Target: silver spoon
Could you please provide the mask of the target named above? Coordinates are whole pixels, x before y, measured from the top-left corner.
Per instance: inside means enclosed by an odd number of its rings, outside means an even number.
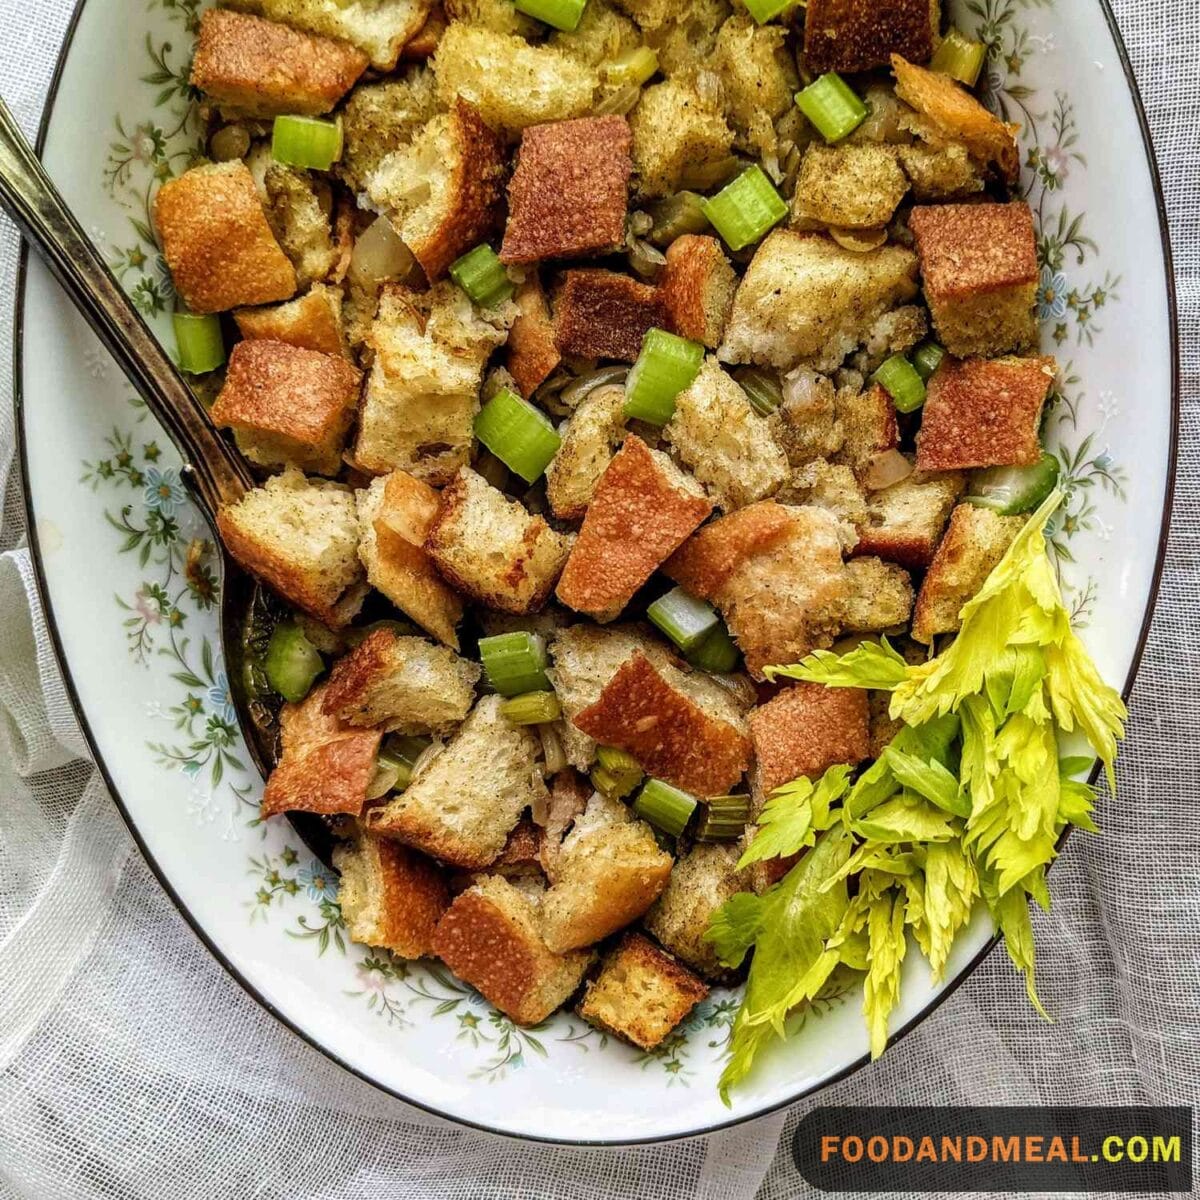
[[[203,407],[123,291],[51,181],[5,103],[0,98],[0,203],[106,347],[174,444],[183,460],[181,477],[213,533],[214,544],[221,547],[221,581],[219,591],[220,638],[237,717],[250,754],[265,779],[277,759],[277,726],[274,709],[250,691],[246,670],[251,665],[245,641],[258,608],[272,604],[268,594],[228,556],[217,534],[215,516],[220,507],[237,502],[255,482],[245,462],[214,426]],[[331,843],[327,827],[318,819],[296,814],[292,822],[310,847],[326,861]]]

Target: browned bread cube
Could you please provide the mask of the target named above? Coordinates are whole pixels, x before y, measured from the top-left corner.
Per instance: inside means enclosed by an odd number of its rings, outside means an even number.
[[[214,8],[202,13],[189,83],[221,106],[237,109],[252,116],[267,117],[283,114],[317,115],[330,111],[369,65],[366,54],[344,42],[315,36],[252,15]]]
[[[425,548],[445,579],[478,602],[501,611],[520,614],[538,611],[549,597],[570,553],[572,537],[555,532],[542,517],[530,514],[518,500],[510,499],[469,468],[463,468],[453,482],[441,492],[438,512],[426,537]]]
[[[666,263],[659,289],[659,298],[671,327],[678,335],[701,343],[710,348],[716,348],[722,340],[737,286],[737,277],[719,242],[713,236],[683,235],[672,243],[666,253]]]
[[[176,291],[193,312],[214,313],[241,306],[262,304],[289,299],[296,291],[296,273],[269,226],[253,177],[241,160],[196,167],[163,185],[155,198],[155,221]]]
[[[443,8],[440,4],[433,7],[420,31],[404,44],[400,56],[402,61],[422,61],[433,56],[448,26],[448,19]]]
[[[865,392],[857,393],[852,389],[841,389],[837,394],[835,408],[843,439],[842,446],[833,457],[834,461],[850,466],[860,480],[865,476],[876,457],[883,452],[896,449],[899,443],[895,406],[890,396],[880,384],[873,384]]]
[[[906,59],[924,62],[931,58],[939,23],[940,0],[808,0],[804,24],[804,64],[813,75],[829,72],[857,72],[888,65],[891,54],[903,54]]]
[[[800,166],[792,202],[792,224],[802,227],[813,223],[841,228],[866,230],[881,228],[888,224],[908,188],[907,180],[897,161],[892,147],[866,143],[852,143],[830,147],[811,142],[806,150]]]
[[[713,510],[700,486],[682,472],[664,453],[650,450],[638,436],[630,434],[601,477],[556,590],[559,601],[602,622],[614,620],[654,572]]]
[[[260,813],[263,818],[287,811],[359,815],[365,803],[367,790],[374,776],[381,735],[379,730],[361,730],[348,727],[324,709],[325,685],[315,688],[301,704],[284,704],[280,718],[282,754],[265,787]]]
[[[745,656],[748,671],[761,680],[764,666],[797,662],[814,649],[829,646],[841,625],[844,605],[849,592],[838,519],[824,508],[786,506],[768,500],[743,508],[703,527],[665,564],[664,571],[690,593],[715,603],[724,615],[730,631]]]
[[[949,352],[956,357],[985,356],[1033,347],[1038,339],[1034,308],[1039,273],[1030,206],[1021,201],[1004,204],[964,204],[915,207],[908,220],[917,245],[925,293],[938,336]]]
[[[917,600],[912,626],[912,637],[918,642],[929,643],[936,634],[954,632],[960,628],[959,614],[962,606],[974,597],[1022,527],[1025,518],[999,516],[991,510],[961,503],[953,510],[949,526],[923,582]]]
[[[626,275],[602,269],[578,269],[565,272],[554,296],[554,315],[556,342],[561,353],[586,358],[606,358],[634,362],[638,357],[645,334],[652,328],[666,326],[667,320],[659,291]]]
[[[647,1051],[660,1044],[670,1033],[708,993],[708,987],[693,974],[643,936],[628,932],[603,960],[598,975],[589,983],[577,1010],[580,1016],[590,1024]]]
[[[947,360],[931,379],[917,441],[917,468],[924,471],[955,470],[1003,465],[1033,465],[1042,454],[1038,431],[1043,405],[1055,381],[1055,363],[1052,357]]]
[[[911,569],[927,567],[931,562],[953,507],[965,486],[965,476],[956,472],[930,475],[915,471],[904,480],[871,494],[865,520],[858,524],[859,539],[853,553],[860,555],[874,555]]]
[[[872,633],[895,631],[907,624],[913,611],[914,593],[911,577],[902,566],[871,556],[855,558],[846,564],[848,591],[842,610],[842,626],[845,631]]]
[[[423,855],[388,839],[362,833],[352,842],[338,846],[333,853],[333,863],[341,874],[337,898],[350,940],[364,945],[385,948],[404,959],[418,959],[432,954],[435,928],[450,902],[448,887],[441,870]]]
[[[536,1025],[552,1014],[577,989],[593,957],[587,950],[558,955],[545,946],[534,901],[500,876],[485,876],[456,898],[434,932],[434,951],[453,972],[519,1025]]]
[[[701,796],[726,794],[749,766],[750,740],[740,728],[711,713],[665,678],[640,650],[607,683],[596,702],[573,717],[573,724],[601,744],[619,747],[633,755],[648,774]]]
[[[436,93],[436,81],[431,70],[423,67],[412,67],[382,82],[361,84],[354,89],[340,111],[343,127],[343,148],[341,157],[333,169],[352,192],[365,192],[368,181],[384,159],[396,149],[413,141],[416,136],[442,108]]]
[[[509,186],[509,215],[500,256],[505,263],[532,263],[543,259],[603,253],[624,243],[629,178],[632,171],[630,128],[622,116],[609,115],[532,126],[524,130],[514,173]]]
[[[342,315],[342,295],[340,289],[324,284],[315,284],[308,292],[292,301],[276,306],[238,309],[233,316],[244,339],[272,340],[329,355],[349,357]]]
[[[547,498],[556,518],[573,521],[582,520],[593,498],[596,487],[626,434],[627,417],[624,412],[626,392],[620,381],[597,387],[588,392],[559,430],[561,444],[546,473]]]
[[[522,396],[528,400],[537,389],[559,366],[561,359],[557,344],[554,325],[545,294],[535,271],[531,271],[524,282],[517,288],[514,299],[519,311],[510,331],[506,349],[506,365]]]
[[[358,402],[361,373],[344,359],[266,339],[238,342],[230,355],[225,382],[210,412],[214,424],[234,430],[240,449],[251,461],[264,466],[279,466],[292,463],[307,471],[328,476],[336,475],[342,464],[342,447]]]

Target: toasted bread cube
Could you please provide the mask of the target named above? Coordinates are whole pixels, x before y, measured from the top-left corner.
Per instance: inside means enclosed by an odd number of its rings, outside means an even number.
[[[1019,153],[1015,135],[1019,126],[1006,124],[984,107],[977,98],[948,75],[927,70],[906,60],[898,54],[892,54],[891,63],[896,80],[896,94],[906,103],[934,124],[943,136],[963,143],[977,163],[984,167],[994,166],[1006,182],[1015,184],[1019,171]]]
[[[441,494],[439,508],[425,541],[425,548],[444,578],[479,603],[502,611],[520,614],[538,611],[549,597],[570,553],[572,537],[554,532],[541,516],[531,515],[519,501],[510,499],[469,468],[463,468]]]
[[[449,20],[442,5],[435,2],[421,28],[402,48],[400,58],[401,62],[423,62],[433,56],[449,24]]]
[[[937,333],[949,352],[957,357],[985,356],[1033,347],[1038,339],[1034,308],[1039,275],[1031,210],[1024,201],[1005,204],[962,204],[914,208],[909,218],[920,260],[924,289]]]
[[[663,434],[679,458],[688,466],[718,506],[728,512],[770,496],[789,479],[788,457],[773,435],[771,424],[754,411],[745,392],[721,367],[717,359],[709,355],[693,383],[676,398],[674,414]]]
[[[642,37],[638,28],[630,19],[614,9],[604,0],[589,0],[575,29],[570,31],[554,31],[549,40],[551,45],[589,66],[601,69],[622,55],[637,49],[642,43]]]
[[[332,861],[341,874],[337,898],[350,940],[367,946],[385,948],[404,959],[418,959],[432,954],[435,928],[451,901],[444,876],[436,865],[421,854],[388,839],[362,833],[352,842],[336,847]]]
[[[718,240],[709,236],[683,235],[672,243],[666,253],[666,263],[659,289],[660,300],[671,327],[680,336],[699,342],[710,348],[716,348],[723,338],[737,285],[737,277]]]
[[[222,541],[233,558],[246,570],[264,581],[297,608],[334,629],[344,626],[357,614],[367,589],[357,552],[358,528],[353,493],[338,483],[310,481],[297,469],[289,468],[246,493],[240,501],[222,508],[217,519]]]
[[[298,288],[307,288],[311,283],[324,281],[332,272],[339,256],[333,240],[329,211],[333,205],[328,184],[318,180],[310,173],[272,162],[262,175],[266,216],[279,243],[295,269]]]
[[[624,243],[629,178],[632,171],[630,127],[623,117],[611,115],[529,126],[523,132],[515,170],[508,189],[509,214],[499,258],[506,263],[524,264],[552,258],[604,253]]]
[[[624,749],[635,757],[647,773],[699,796],[726,794],[749,766],[750,743],[740,724],[720,718],[704,708],[655,667],[645,654],[639,651],[606,683],[597,701],[572,718],[576,726],[599,743]]]
[[[911,577],[902,566],[871,556],[855,558],[846,564],[849,591],[843,607],[842,621],[845,630],[857,632],[882,632],[894,630],[907,624],[913,611],[914,592]]]
[[[850,143],[831,147],[812,142],[803,154],[792,203],[792,224],[803,227],[811,223],[851,229],[881,229],[890,222],[909,185],[891,147],[868,143]]]
[[[863,254],[845,250],[827,237],[777,228],[759,246],[737,292],[719,356],[726,362],[754,362],[787,370],[806,362],[817,371],[831,371],[866,338],[874,322],[886,311],[916,294],[917,257],[902,246],[885,245]]]
[[[425,66],[408,69],[398,78],[356,87],[341,111],[343,126],[343,154],[334,169],[352,191],[364,193],[369,179],[382,162],[396,149],[411,142],[416,134],[430,122],[440,109],[434,73]]]
[[[719,27],[711,63],[721,82],[727,114],[738,135],[739,145],[768,160],[778,155],[778,143],[774,122],[791,108],[799,81],[793,59],[786,45],[786,30],[782,24],[759,25],[747,12],[736,12]]]
[[[506,34],[518,34],[525,38],[538,34],[539,25],[534,19],[516,10],[511,0],[445,0],[446,14],[452,20]]]
[[[708,993],[708,988],[702,981],[639,933],[628,933],[604,959],[597,977],[589,983],[576,1012],[590,1024],[648,1052],[659,1045]]]
[[[624,413],[625,389],[619,384],[596,387],[585,396],[574,412],[560,428],[561,446],[546,471],[547,498],[556,517],[562,520],[582,520],[592,500],[597,486],[625,435],[626,418]]]
[[[458,645],[456,627],[462,618],[463,606],[458,594],[443,580],[424,548],[424,542],[438,510],[438,492],[405,472],[398,471],[373,481],[369,487],[356,493],[359,526],[359,556],[366,570],[368,583],[439,641],[457,651]]]
[[[369,55],[371,66],[378,71],[387,72],[395,68],[402,49],[422,28],[432,7],[432,0],[228,0],[227,7],[258,13],[272,20],[327,37],[342,39]]]
[[[613,822],[596,828],[573,829],[564,841],[555,861],[555,877],[542,903],[543,932],[547,945],[557,953],[589,946],[638,919],[666,888],[672,868],[673,856],[660,849],[650,826],[639,820]]]
[[[892,54],[902,54],[908,59],[925,63],[932,57],[940,18],[940,0],[808,0],[804,26],[804,64],[813,75],[829,72],[857,72],[888,65]]]
[[[705,525],[665,564],[664,572],[692,594],[711,601],[721,609],[731,633],[744,654],[749,673],[761,680],[764,666],[797,662],[814,649],[829,646],[841,623],[842,611],[849,587],[842,555],[841,524],[834,515],[823,508],[783,506],[767,499]]]
[[[483,696],[444,749],[418,771],[407,789],[384,804],[369,810],[366,824],[374,832],[397,839],[451,865],[477,870],[489,866],[502,852],[525,807],[545,801],[547,794],[538,765],[541,743],[535,732],[507,721],[501,711],[502,697]]]
[[[885,313],[874,322],[860,350],[847,361],[847,367],[865,377],[873,374],[885,360],[898,353],[906,353],[928,335],[928,322],[923,308],[917,305],[904,305]]]
[[[388,214],[397,231],[432,282],[442,277],[456,259],[479,243],[498,221],[503,194],[504,157],[502,143],[485,123],[474,106],[459,99],[448,113],[436,114],[408,144],[386,156],[367,179],[366,189],[373,204]]]
[[[1003,465],[1033,465],[1042,454],[1038,432],[1043,405],[1055,381],[1055,361],[1052,357],[1022,358],[947,360],[930,381],[921,427],[917,437],[917,467],[921,470],[953,470]]]
[[[718,98],[701,93],[694,81],[681,78],[667,80],[644,89],[630,120],[633,139],[633,159],[637,176],[637,190],[641,196],[648,198],[670,195],[679,189],[690,172],[728,160],[735,135],[726,121]]]
[[[519,1025],[535,1026],[552,1014],[578,987],[593,957],[587,950],[560,955],[553,953],[546,945],[541,933],[538,913],[531,899],[506,879],[495,875],[481,878],[455,900],[437,926],[433,949],[453,972],[481,993],[489,1002]]]
[[[627,275],[601,269],[566,270],[554,296],[555,343],[563,354],[587,358],[606,358],[634,362],[638,357],[645,334],[652,328],[665,326],[666,318],[658,290]]]
[[[421,638],[397,635],[392,629],[377,629],[335,663],[325,692],[324,707],[349,726],[367,726],[412,735],[449,733],[465,720],[475,700],[475,687],[483,670],[478,664],[464,660],[448,648],[430,643]]]
[[[375,771],[381,731],[352,729],[324,710],[324,685],[314,688],[301,704],[284,704],[280,716],[282,754],[264,789],[261,808],[262,819],[287,811],[360,815]]]
[[[899,441],[895,407],[888,393],[878,384],[874,384],[860,394],[852,388],[839,389],[836,399],[836,411],[843,438],[842,446],[834,456],[835,461],[849,465],[860,479],[878,454],[897,448]]]
[[[519,311],[511,328],[506,348],[506,366],[522,396],[528,400],[537,389],[559,366],[562,358],[557,346],[554,324],[546,297],[536,273],[532,271],[516,290],[514,301]]]
[[[505,340],[504,324],[516,314],[514,306],[479,311],[459,287],[443,280],[426,293],[416,293],[398,285],[385,285],[368,342],[375,355],[364,393],[354,454],[356,464],[368,472],[383,473],[399,468],[436,487],[449,482],[470,459],[484,366],[492,351]]]
[[[640,438],[631,434],[610,462],[596,486],[581,529],[558,584],[557,597],[564,604],[601,622],[614,620],[654,572],[713,510],[701,487],[677,468],[665,453],[650,450]]]
[[[747,890],[748,880],[736,868],[741,853],[733,844],[698,844],[676,861],[666,890],[644,918],[644,925],[668,950],[707,979],[723,980],[730,974],[718,961],[712,945],[703,936],[715,911],[736,893]]]
[[[693,671],[660,642],[655,640],[647,627],[623,625],[600,628],[589,624],[579,624],[559,631],[550,648],[554,666],[548,671],[566,718],[563,741],[569,761],[578,769],[586,772],[595,755],[595,742],[574,723],[581,712],[596,705],[619,670],[639,654],[648,660],[671,688],[687,697],[716,723],[730,725],[740,733],[744,730],[743,714],[730,692],[703,672]]]
[[[347,43],[309,35],[254,16],[222,9],[210,9],[202,13],[189,82],[218,105],[261,118],[285,114],[317,115],[330,111],[366,69],[368,57]]]
[[[799,506],[812,505],[826,509],[843,522],[856,528],[868,520],[868,501],[851,468],[843,464],[833,464],[822,458],[816,458],[794,469],[788,482],[775,496],[780,503]]]
[[[799,368],[785,376],[783,402],[772,422],[777,438],[793,467],[799,467],[815,459],[825,459],[837,453],[843,446],[844,434],[837,416],[837,391],[830,378],[805,368]]]
[[[443,37],[433,61],[440,95],[447,104],[459,97],[476,106],[489,126],[513,138],[528,126],[583,116],[590,111],[598,82],[596,71],[552,46],[530,44],[524,38],[454,21]]]
[[[1025,519],[1019,516],[1003,517],[988,509],[964,503],[955,507],[945,536],[940,544],[920,589],[912,623],[912,637],[918,642],[929,643],[935,634],[955,632],[960,628],[960,609],[977,593],[1022,527]]]
[[[930,475],[915,471],[905,479],[872,494],[865,520],[857,522],[859,535],[855,554],[875,555],[910,569],[929,567],[955,503],[965,487],[965,476],[956,472]]]
[[[350,357],[342,317],[342,294],[339,289],[325,284],[316,284],[302,296],[280,305],[238,309],[233,315],[242,337],[248,340],[270,340],[328,355]]]
[[[230,356],[225,381],[210,414],[215,425],[233,429],[240,449],[251,461],[264,466],[294,465],[313,473],[332,476],[340,469],[343,443],[358,402],[361,373],[342,358],[302,349],[277,341],[253,340],[237,343]]]
[[[688,0],[616,0],[618,7],[631,17],[642,30],[657,30],[679,16],[679,9],[688,7]]]
[[[162,185],[155,198],[155,220],[176,291],[193,312],[207,313],[289,299],[296,290],[296,273],[269,226],[252,174],[241,160],[196,167]]]
[[[936,144],[920,141],[892,147],[910,185],[912,198],[919,202],[940,202],[967,198],[984,190],[985,182],[980,169],[963,143],[939,138]]]

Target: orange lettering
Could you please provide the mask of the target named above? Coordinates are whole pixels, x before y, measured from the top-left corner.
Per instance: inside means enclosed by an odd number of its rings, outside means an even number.
[[[1071,1156],[1071,1161],[1077,1163],[1082,1163],[1090,1161],[1090,1156],[1084,1153],[1081,1148],[1078,1136],[1073,1136],[1071,1140],[1072,1149]]]
[[[1015,1136],[1007,1138],[995,1136],[992,1143],[992,1157],[994,1161],[1003,1162],[1016,1162],[1020,1160],[1019,1138]]]
[[[892,1139],[892,1150],[894,1162],[907,1162],[913,1158],[914,1146],[912,1139],[904,1135],[898,1135]]]
[[[842,1139],[842,1157],[846,1162],[855,1163],[862,1159],[864,1150],[862,1137],[852,1135]]]
[[[1029,1135],[1025,1139],[1025,1161],[1032,1163],[1041,1163],[1045,1161],[1043,1157],[1042,1147],[1044,1139],[1040,1136]]]
[[[937,1156],[934,1142],[932,1137],[927,1136],[923,1136],[920,1141],[916,1154],[916,1161],[922,1161],[937,1162]]]
[[[839,1135],[823,1135],[821,1139],[821,1146],[820,1153],[822,1162],[827,1162],[838,1154],[838,1148],[841,1140]]]
[[[987,1157],[988,1145],[986,1138],[976,1135],[969,1135],[966,1142],[967,1151],[966,1160],[971,1163],[983,1161]]]
[[[873,1162],[879,1163],[886,1161],[888,1154],[888,1143],[886,1138],[879,1135],[869,1137],[866,1144],[867,1157]]]
[[[962,1162],[962,1141],[961,1136],[951,1137],[943,1136],[941,1140],[941,1153],[942,1161]]]
[[[1054,1161],[1067,1162],[1067,1156],[1065,1143],[1060,1136],[1053,1136],[1047,1148],[1045,1161],[1050,1162]]]

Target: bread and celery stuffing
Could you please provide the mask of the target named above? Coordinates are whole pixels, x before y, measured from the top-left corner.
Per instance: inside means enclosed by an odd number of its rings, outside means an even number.
[[[1095,756],[1111,771],[1125,710],[1072,631],[1044,540],[1061,502],[1057,461],[1040,439],[1058,368],[1039,351],[1034,309],[1038,264],[1032,213],[1014,194],[1017,134],[974,96],[987,49],[942,21],[937,0],[443,0],[233,0],[201,16],[192,76],[207,124],[205,159],[159,190],[154,218],[178,297],[178,356],[256,471],[259,483],[218,518],[229,553],[279,597],[247,668],[258,701],[279,713],[280,747],[261,813],[318,813],[338,840],[339,898],[349,937],[402,958],[436,957],[516,1023],[538,1025],[562,1006],[644,1052],[659,1046],[714,986],[742,988],[720,1091],[727,1100],[803,1007],[857,979],[873,1055],[886,1048],[905,958],[920,952],[939,981],[971,916],[988,912],[1037,1005],[1029,901],[1049,905],[1046,872],[1068,826],[1091,829],[1092,788],[1078,780]]]

